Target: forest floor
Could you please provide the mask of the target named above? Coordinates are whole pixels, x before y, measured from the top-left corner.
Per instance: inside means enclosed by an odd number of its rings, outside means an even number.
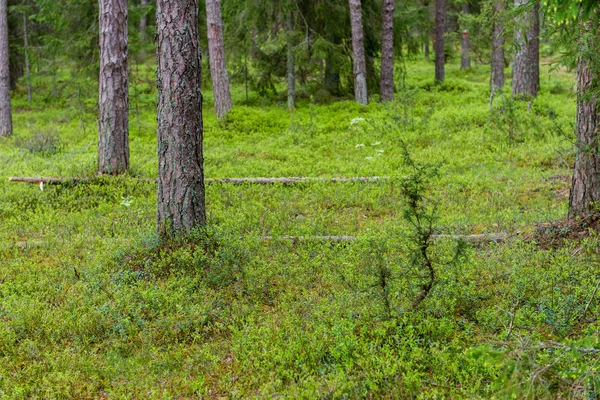
[[[152,78],[138,80],[132,99],[130,177],[95,177],[97,136],[93,100],[85,108],[29,106],[22,99],[15,102],[15,135],[0,143],[0,398],[246,398],[250,397],[347,398],[597,398],[600,393],[599,261],[597,233],[569,236],[567,223],[537,234],[538,227],[565,220],[574,150],[575,91],[572,75],[543,68],[541,95],[530,104],[499,95],[490,112],[487,68],[480,67],[466,73],[449,64],[446,84],[433,85],[433,64],[410,61],[396,101],[387,105],[372,103],[366,109],[348,100],[318,105],[305,98],[291,114],[281,102],[252,97],[246,102],[241,86],[234,89],[236,106],[223,123],[214,120],[208,92],[205,116],[205,170],[207,178],[236,177],[391,177],[374,183],[337,183],[309,182],[292,185],[207,185],[208,228],[189,240],[160,243],[155,234],[156,184],[143,179],[157,176],[156,129]],[[413,305],[424,284],[424,272],[416,261],[413,229],[406,219],[404,144],[416,164],[440,166],[422,189],[435,207],[434,234],[508,233],[508,240],[468,245],[457,259],[453,240],[434,240],[427,251],[437,274],[434,286],[417,309]],[[91,177],[88,182],[41,186],[7,182],[10,176]],[[281,236],[309,237],[333,235],[356,236],[354,241],[278,240]],[[547,245],[553,229],[564,238]]]

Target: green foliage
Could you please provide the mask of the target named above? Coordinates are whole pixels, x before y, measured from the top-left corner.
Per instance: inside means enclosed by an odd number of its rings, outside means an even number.
[[[132,93],[130,141],[133,170],[130,177],[96,177],[96,118],[94,108],[51,108],[36,99],[29,107],[17,98],[14,137],[0,141],[0,398],[180,398],[213,397],[260,398],[279,396],[294,398],[446,398],[539,397],[598,396],[596,363],[598,298],[590,300],[598,281],[598,236],[561,243],[549,250],[532,240],[482,244],[464,248],[465,258],[456,258],[456,243],[441,238],[431,243],[427,255],[437,267],[435,283],[417,310],[412,307],[424,280],[416,234],[469,234],[507,232],[529,237],[537,224],[564,217],[573,146],[569,125],[575,116],[571,75],[546,69],[538,100],[514,103],[515,139],[508,147],[506,133],[490,115],[488,73],[483,69],[461,74],[458,64],[448,64],[448,82],[443,86],[432,85],[432,65],[424,62],[408,62],[394,102],[363,107],[347,100],[320,105],[302,98],[295,112],[251,93],[246,107],[244,86],[233,85],[235,107],[223,122],[205,111],[205,164],[207,177],[280,176],[391,176],[375,184],[207,185],[209,229],[161,243],[155,234],[156,184],[138,178],[155,176],[157,168],[155,123],[151,64],[132,72],[138,86]],[[14,175],[94,178],[77,184],[39,186],[9,183],[7,178]],[[61,152],[32,152],[20,146],[41,132],[60,132]],[[341,243],[281,239],[285,236],[353,235],[357,240]],[[417,229],[404,215],[411,198],[424,225]],[[406,163],[406,147],[417,169],[430,165],[443,165],[435,179],[429,168],[419,172]],[[427,221],[434,208],[436,217],[431,229]],[[498,98],[494,109],[501,113],[502,99]]]

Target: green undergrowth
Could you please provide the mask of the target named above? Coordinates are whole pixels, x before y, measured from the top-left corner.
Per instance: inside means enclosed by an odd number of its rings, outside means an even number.
[[[376,183],[307,183],[268,186],[215,184],[207,186],[208,227],[185,238],[159,240],[155,234],[156,186],[145,178],[155,177],[157,167],[153,91],[141,74],[139,105],[131,117],[131,173],[122,177],[95,177],[96,129],[94,112],[34,105],[15,114],[15,135],[0,142],[0,397],[5,398],[388,398],[596,398],[599,394],[598,294],[594,296],[600,273],[597,252],[600,240],[593,232],[585,239],[549,249],[528,238],[537,225],[565,217],[570,170],[573,160],[575,97],[570,74],[544,71],[541,95],[529,104],[498,94],[490,112],[487,70],[482,67],[463,73],[450,64],[447,83],[433,85],[431,64],[420,62],[407,63],[407,78],[398,84],[395,103],[361,106],[348,101],[317,105],[304,99],[292,113],[282,105],[253,97],[246,105],[237,105],[222,122],[214,119],[209,92],[205,112],[205,171],[208,178],[301,176],[316,177],[386,176]],[[509,242],[466,245],[458,258],[454,240],[432,239],[427,253],[436,269],[435,283],[418,307],[413,306],[423,287],[423,263],[415,257],[415,230],[407,221],[405,145],[415,163],[438,166],[436,177],[420,188],[435,207],[434,235],[509,232]],[[8,176],[53,176],[90,178],[84,182],[42,186],[8,183]],[[354,241],[328,242],[314,236],[356,236]],[[245,101],[242,88],[234,88],[234,103]]]

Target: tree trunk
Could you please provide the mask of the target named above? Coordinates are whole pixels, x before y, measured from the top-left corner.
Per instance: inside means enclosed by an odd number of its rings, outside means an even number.
[[[381,101],[392,101],[394,98],[394,0],[383,0],[383,4],[382,39],[382,49],[380,95]]]
[[[148,5],[148,0],[141,0],[141,1],[140,5],[142,9],[142,13],[141,13],[139,26],[140,32],[140,38],[142,43],[146,42],[147,36],[147,31],[148,15],[146,9]]]
[[[350,13],[352,33],[353,61],[354,84],[355,94],[355,98],[357,102],[364,105],[368,105],[367,80],[366,62],[364,44],[364,37],[362,19],[362,11],[361,0],[349,0],[350,8]]]
[[[593,91],[595,82],[593,71],[590,65],[592,61],[585,55],[581,55],[578,61],[577,76],[578,91],[577,110],[577,151],[572,180],[572,184],[569,202],[569,217],[584,216],[598,212],[598,205],[600,201],[600,147],[598,142],[599,122],[597,98]]]
[[[221,8],[220,0],[206,0],[206,12],[209,52],[210,68],[213,86],[214,101],[215,111],[218,118],[223,118],[232,107],[231,95],[230,94],[229,80],[226,68],[225,53],[223,36]]]
[[[504,46],[504,17],[505,7],[503,1],[495,1],[493,5],[493,16],[494,20],[493,27],[492,48],[490,84],[492,91],[500,90],[504,87],[505,79],[504,69],[505,65]]]
[[[128,117],[129,108],[128,85],[128,11],[127,0],[100,0],[100,63],[99,86],[99,160],[98,167],[101,174],[118,174],[129,170]]]
[[[147,12],[148,0],[141,0],[140,5],[142,12],[140,18],[139,24],[140,38],[140,47],[141,45],[140,55],[142,59],[145,58],[146,54],[145,47],[147,39],[147,32],[148,16]]]
[[[201,53],[199,47],[198,22],[198,0],[157,0],[157,11],[158,42],[157,47],[157,73],[159,93],[158,108],[158,190],[157,229],[162,236],[178,232],[187,232],[206,224],[204,174],[203,167],[203,133],[201,79]]]
[[[430,53],[429,38],[429,34],[428,34],[425,40],[425,57],[426,61],[430,61]]]
[[[513,96],[527,96],[536,97],[539,89],[539,35],[540,31],[539,10],[539,5],[537,2],[532,9],[517,17],[516,42],[519,49],[516,53],[513,68],[513,73],[512,92]],[[525,4],[529,0],[515,0],[515,8]]]
[[[0,137],[4,136],[8,136],[12,134],[12,116],[10,90],[10,74],[9,51],[8,13],[7,4],[7,0],[0,0]]]
[[[24,12],[23,17],[23,24],[24,46],[25,68],[26,76],[27,100],[30,104],[32,101],[32,95],[31,74],[31,69],[29,57],[29,49],[28,38],[27,23],[28,21],[27,16]]]
[[[471,68],[469,55],[470,47],[469,34],[467,29],[464,29],[462,33],[461,54],[461,70],[470,69]],[[469,5],[465,3],[462,7],[462,11],[464,15],[469,15]]]
[[[435,41],[434,45],[435,55],[435,81],[443,82],[445,78],[445,53],[444,38],[446,18],[446,0],[436,0],[435,11]]]
[[[292,38],[294,27],[294,21],[293,14],[290,10],[288,18],[287,46],[287,67],[288,95],[288,109],[293,110],[296,105],[296,97],[295,82],[296,78],[295,73],[295,59],[293,51],[293,43]]]

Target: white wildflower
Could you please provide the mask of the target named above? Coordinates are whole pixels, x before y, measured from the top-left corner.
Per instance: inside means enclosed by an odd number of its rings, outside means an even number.
[[[355,147],[355,148],[364,147],[365,147],[365,145],[361,143],[360,144],[356,144]]]
[[[350,123],[350,125],[356,125],[360,122],[365,121],[365,119],[363,118],[358,117],[353,119],[352,119]]]

